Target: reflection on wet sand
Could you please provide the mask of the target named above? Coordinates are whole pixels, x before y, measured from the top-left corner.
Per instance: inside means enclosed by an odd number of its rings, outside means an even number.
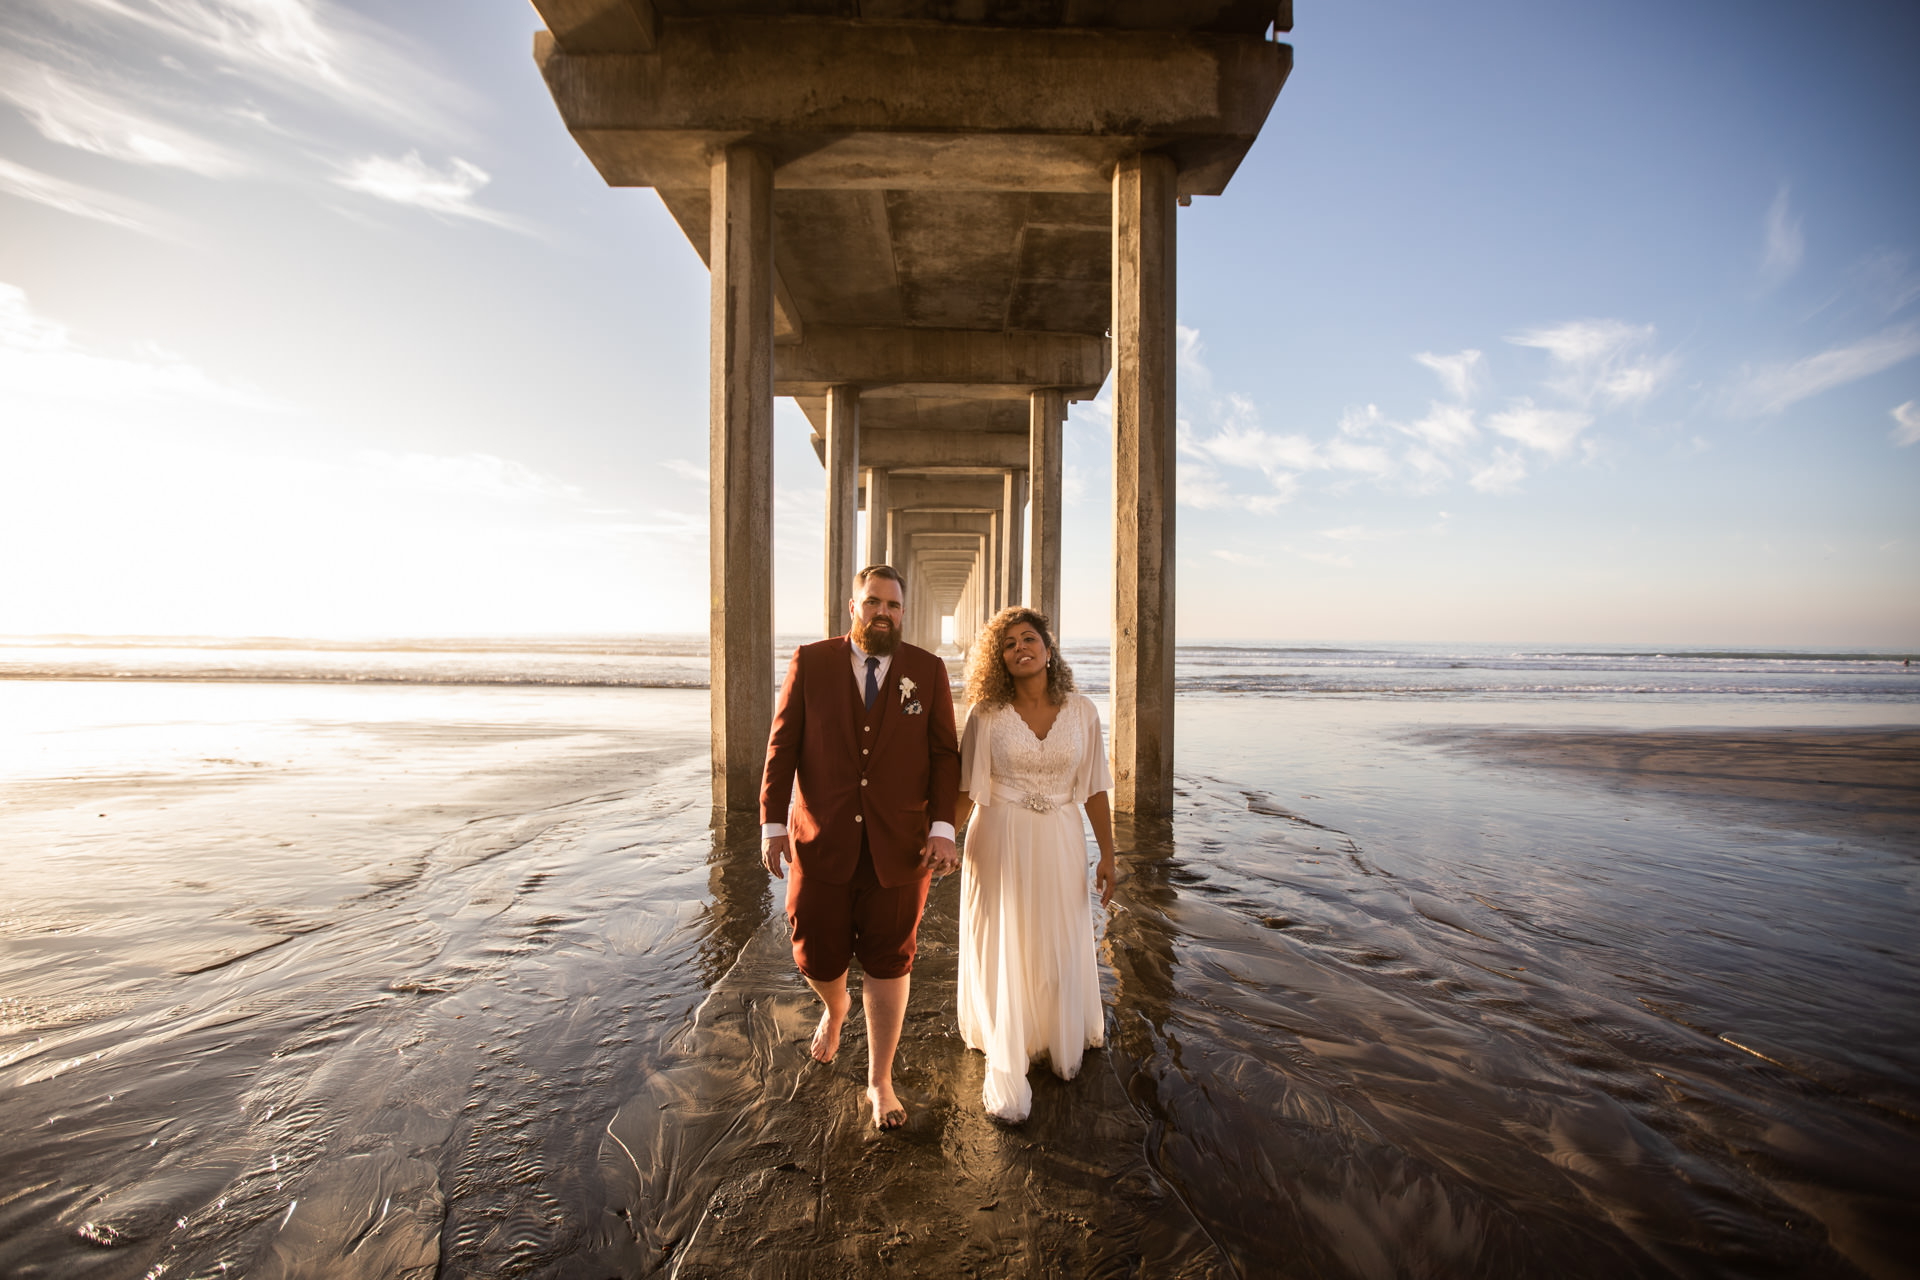
[[[979,1105],[983,1066],[953,1025],[957,880],[932,895],[897,1074],[910,1125],[885,1136],[868,1125],[860,1019],[826,1068],[806,1056],[816,1009],[795,973],[752,821],[710,825],[696,695],[457,700],[458,713],[340,689],[274,692],[300,713],[243,749],[211,740],[163,786],[127,767],[13,792],[5,813],[9,906],[0,926],[0,1127],[10,1164],[0,1185],[0,1272],[10,1275],[598,1275],[1906,1275],[1920,1247],[1909,1206],[1920,1177],[1920,990],[1909,940],[1915,860],[1879,826],[1740,824],[1720,804],[1553,767],[1486,764],[1481,748],[1301,724],[1295,758],[1249,761],[1232,706],[1204,707],[1233,753],[1195,749],[1171,823],[1118,819],[1125,877],[1101,938],[1110,1041],[1067,1083],[1036,1067],[1033,1119],[1017,1129],[987,1121]],[[1862,784],[1845,749],[1888,750],[1838,734],[1820,767]]]
[[[929,909],[895,1084],[911,1115],[907,1129],[884,1135],[873,1129],[863,1095],[866,1044],[860,1019],[852,1019],[834,1065],[814,1065],[806,1050],[818,1008],[793,968],[784,919],[775,916],[750,940],[738,963],[704,1001],[672,1060],[622,1105],[611,1125],[604,1160],[651,1266],[682,1276],[765,1275],[1016,1275],[1107,1270],[1125,1259],[1125,1270],[1168,1276],[1220,1274],[1222,1261],[1200,1225],[1154,1172],[1145,1153],[1149,1132],[1102,1053],[1091,1053],[1078,1081],[1060,1082],[1037,1068],[1035,1118],[1017,1130],[990,1122],[979,1107],[984,1061],[961,1044],[952,1013],[956,968],[957,877],[937,887]]]

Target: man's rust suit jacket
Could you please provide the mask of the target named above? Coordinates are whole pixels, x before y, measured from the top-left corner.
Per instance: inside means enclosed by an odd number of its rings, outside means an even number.
[[[889,888],[908,884],[930,872],[919,856],[931,821],[953,821],[958,790],[959,756],[952,701],[945,662],[926,650],[903,643],[897,647],[871,712],[853,672],[851,641],[843,636],[800,646],[791,660],[775,710],[761,792],[761,822],[786,823],[799,873],[834,885],[852,880],[865,832],[878,882]]]

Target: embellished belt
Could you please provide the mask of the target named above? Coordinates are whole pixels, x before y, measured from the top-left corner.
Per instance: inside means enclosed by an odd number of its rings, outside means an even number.
[[[1030,793],[1023,798],[1014,802],[1021,806],[1037,813],[1049,813],[1055,810],[1064,801],[1056,801],[1053,797],[1035,793]]]

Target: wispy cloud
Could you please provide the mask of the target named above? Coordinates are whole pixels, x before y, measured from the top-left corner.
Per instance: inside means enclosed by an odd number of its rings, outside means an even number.
[[[1764,245],[1761,267],[1762,276],[1770,286],[1782,282],[1797,270],[1804,257],[1805,241],[1800,218],[1791,212],[1788,186],[1782,185],[1767,210],[1764,221]]]
[[[66,327],[35,314],[23,289],[0,282],[0,391],[12,396],[64,402],[125,403],[184,399],[264,410],[279,410],[285,407],[257,390],[219,381],[188,362],[156,348],[128,358],[90,352],[74,341]]]
[[[1319,443],[1300,433],[1272,433],[1258,425],[1256,407],[1245,396],[1227,395],[1210,406],[1219,424],[1212,434],[1201,437],[1186,418],[1179,422],[1178,452],[1181,456],[1178,500],[1194,508],[1236,508],[1270,514],[1298,494],[1303,472],[1339,472],[1381,475],[1394,465],[1385,449],[1355,438],[1353,432]],[[1249,493],[1230,485],[1222,470],[1257,471],[1266,481],[1266,489]]]
[[[662,459],[659,465],[668,470],[698,483],[704,489],[709,483],[709,470],[681,458]]]
[[[138,201],[61,178],[0,158],[0,191],[77,216],[149,235],[161,236],[159,212]]]
[[[1910,256],[1906,252],[1882,248],[1869,253],[1851,268],[1849,275],[1853,284],[1882,318],[1890,318],[1920,298],[1920,273],[1913,270]]]
[[[1267,562],[1262,557],[1225,549],[1212,549],[1211,555],[1230,564],[1248,568],[1264,568]]]
[[[1801,400],[1888,369],[1920,354],[1920,328],[1911,325],[1889,328],[1861,341],[1827,350],[1795,362],[1748,368],[1732,391],[1731,400],[1736,412],[1755,414],[1776,413]]]
[[[587,497],[578,487],[542,474],[514,460],[481,453],[445,455],[364,450],[355,455],[355,460],[376,483],[401,487],[413,491],[474,498],[513,504],[556,502],[572,505],[586,505]]]
[[[50,141],[125,162],[178,168],[209,176],[223,176],[239,172],[246,167],[238,155],[222,145],[157,118],[130,101],[94,86],[79,84],[49,66],[0,49],[0,95],[20,109],[34,127]]]
[[[1905,447],[1920,443],[1920,402],[1910,400],[1892,409],[1891,414],[1897,425],[1890,437],[1897,446]]]
[[[1472,410],[1460,405],[1447,405],[1436,402],[1430,405],[1428,414],[1407,423],[1388,422],[1396,429],[1420,441],[1432,449],[1444,452],[1460,449],[1474,441],[1479,435]]]
[[[1496,448],[1493,459],[1470,476],[1470,484],[1477,490],[1487,493],[1503,493],[1515,491],[1526,475],[1526,466],[1520,454],[1503,448]]]
[[[1512,344],[1546,351],[1554,362],[1555,372],[1545,383],[1552,391],[1585,408],[1597,403],[1608,407],[1623,407],[1645,401],[1666,382],[1678,365],[1676,357],[1648,352],[1655,335],[1654,325],[1632,325],[1614,319],[1592,319],[1523,331],[1507,338]]]
[[[1523,397],[1513,407],[1489,417],[1487,425],[1493,431],[1526,446],[1554,456],[1562,456],[1568,452],[1579,434],[1594,421],[1591,415],[1580,411],[1536,407],[1530,398]]]
[[[1324,564],[1340,568],[1350,568],[1354,565],[1351,556],[1343,553],[1313,550],[1305,550],[1290,546],[1286,546],[1285,550],[1299,558],[1311,562]]]
[[[401,157],[368,156],[352,163],[337,181],[344,188],[435,214],[468,219],[516,231],[526,230],[517,219],[474,203],[474,195],[491,180],[488,174],[477,166],[455,156],[444,170],[436,170],[414,150]]]
[[[1242,422],[1231,422],[1222,430],[1205,440],[1192,442],[1191,449],[1203,456],[1228,465],[1259,470],[1271,476],[1319,468],[1324,465],[1319,448],[1308,438],[1296,434],[1274,435]]]
[[[1199,331],[1184,325],[1176,324],[1176,365],[1179,373],[1183,379],[1190,379],[1201,390],[1211,390],[1212,375],[1202,356],[1202,349]]]
[[[1204,463],[1183,459],[1177,466],[1176,500],[1181,505],[1197,509],[1238,509],[1257,514],[1271,514],[1290,501],[1298,489],[1297,479],[1291,475],[1283,474],[1271,479],[1272,491],[1263,493],[1246,493],[1229,488],[1215,468]]]
[[[62,0],[82,4],[167,42],[184,54],[210,63],[219,73],[241,78],[274,92],[321,98],[367,117],[398,124],[406,131],[445,137],[449,125],[439,106],[460,96],[457,90],[436,77],[418,50],[409,50],[395,33],[340,6],[316,0]]]
[[[1446,356],[1422,352],[1413,356],[1416,361],[1435,372],[1448,392],[1457,401],[1465,402],[1472,397],[1484,375],[1484,361],[1481,351],[1474,349],[1467,349],[1453,355]]]

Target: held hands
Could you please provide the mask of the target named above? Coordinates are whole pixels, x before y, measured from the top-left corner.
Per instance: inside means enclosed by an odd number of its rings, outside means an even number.
[[[763,862],[770,874],[776,879],[784,878],[783,862],[791,859],[790,837],[785,834],[777,836],[768,837],[763,840]]]
[[[943,837],[929,836],[920,854],[922,862],[930,863],[930,869],[935,878],[943,877],[958,869],[960,858],[954,841]]]

